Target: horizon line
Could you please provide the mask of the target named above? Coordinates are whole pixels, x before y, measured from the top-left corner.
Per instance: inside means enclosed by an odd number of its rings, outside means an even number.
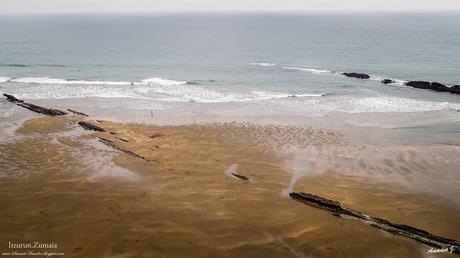
[[[400,10],[392,9],[370,9],[342,10],[336,9],[332,10],[328,9],[292,10],[241,10],[237,9],[231,10],[206,10],[158,10],[136,11],[80,11],[44,12],[0,12],[1,15],[67,15],[72,14],[79,15],[116,14],[123,14],[127,15],[134,14],[141,14],[145,15],[152,14],[367,14],[365,13],[372,14],[414,14],[421,13],[419,14],[452,13],[460,12],[460,9],[438,9],[434,10],[424,9]]]

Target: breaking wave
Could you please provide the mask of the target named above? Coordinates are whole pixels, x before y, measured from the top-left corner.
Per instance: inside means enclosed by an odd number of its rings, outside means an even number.
[[[152,83],[160,85],[168,86],[183,85],[189,83],[185,81],[176,81],[172,80],[164,79],[157,77],[154,78],[150,78],[142,80],[142,84],[143,83],[149,84]]]
[[[12,78],[8,77],[0,77],[0,83],[3,83],[8,81]]]
[[[262,67],[272,67],[277,65],[275,63],[261,62],[254,62],[256,63],[251,63],[252,65]]]
[[[304,71],[309,72],[314,74],[321,75],[327,74],[334,75],[338,75],[343,76],[341,72],[322,69],[309,68],[299,67],[285,67],[287,66],[281,68],[285,70]],[[404,86],[407,81],[405,80],[397,79],[395,78],[385,77],[374,75],[370,75],[369,81],[370,80],[377,81],[381,81],[385,79],[389,79],[393,82],[387,84],[393,85]]]
[[[62,84],[83,85],[144,85],[155,84],[168,86],[171,85],[179,85],[186,84],[189,82],[169,80],[157,77],[149,78],[143,80],[139,82],[119,81],[107,81],[93,80],[95,81],[87,80],[65,79],[52,78],[48,77],[26,77],[18,78],[0,77],[0,82],[28,83],[33,84]]]
[[[180,81],[154,77],[135,82],[123,81],[101,81],[61,79],[46,77],[28,77],[18,78],[0,77],[0,82],[7,83],[5,89],[9,93],[21,98],[28,99],[70,99],[96,97],[101,98],[133,98],[151,100],[182,102],[217,103],[224,102],[237,102],[261,100],[277,99],[297,97],[320,97],[325,94],[309,93],[304,93],[300,94],[281,92],[260,91],[238,92],[232,92],[221,89],[217,90],[201,85],[214,82],[213,80],[199,81]],[[20,87],[16,87],[16,83],[21,83]]]
[[[300,97],[298,98],[305,97],[321,97],[326,95],[328,94],[316,94],[312,93],[304,94],[292,94],[276,92],[260,91],[252,91],[252,92],[256,97],[258,99],[276,99],[291,98]]]
[[[282,69],[289,70],[305,71],[310,72],[316,74],[338,74],[332,71],[320,69],[309,68],[297,67],[282,67]]]

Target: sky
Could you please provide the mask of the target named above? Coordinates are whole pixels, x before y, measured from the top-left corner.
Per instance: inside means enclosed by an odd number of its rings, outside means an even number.
[[[267,11],[272,12],[295,11],[303,12],[314,11],[352,12],[355,11],[400,11],[404,12],[431,11],[447,11],[460,10],[460,0],[0,0],[0,13],[6,14],[21,13],[97,13],[106,12],[110,13],[117,12],[178,12],[197,11],[201,12],[216,11]]]

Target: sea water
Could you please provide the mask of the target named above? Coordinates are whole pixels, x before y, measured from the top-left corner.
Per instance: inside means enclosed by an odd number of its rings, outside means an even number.
[[[107,118],[146,121],[154,117],[153,122],[236,120],[256,120],[264,118],[273,123],[287,121],[301,124],[311,119],[324,117],[346,124],[409,130],[409,135],[424,135],[421,139],[458,145],[460,139],[460,96],[406,87],[403,81],[412,80],[436,81],[450,86],[460,83],[460,27],[459,12],[414,14],[402,13],[320,14],[316,13],[292,14],[222,13],[214,14],[194,13],[147,14],[37,15],[5,15],[0,18],[0,91],[37,103],[74,108]],[[1,99],[0,106],[2,123],[7,121],[14,106]],[[358,72],[372,75],[368,81],[341,76],[341,72]],[[386,85],[379,83],[383,78],[392,78],[396,83]]]

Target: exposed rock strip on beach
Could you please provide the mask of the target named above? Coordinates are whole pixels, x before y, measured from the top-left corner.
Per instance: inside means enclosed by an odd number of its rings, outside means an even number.
[[[102,128],[96,125],[92,124],[88,122],[82,121],[81,121],[77,123],[79,124],[79,125],[86,130],[90,130],[98,132],[105,132],[105,129]]]
[[[152,160],[128,150],[122,148],[116,145],[113,141],[103,138],[99,138],[99,141],[107,146],[108,146],[116,150],[126,154],[133,157],[141,159],[146,161],[151,162]]]
[[[37,113],[50,116],[57,116],[66,115],[67,113],[63,111],[49,108],[46,108],[32,104],[16,98],[15,96],[7,94],[4,94],[4,95],[8,101],[17,104],[17,105],[25,108]]]
[[[66,110],[76,115],[78,115],[87,117],[90,116],[86,114],[81,112],[70,109],[68,109]]]
[[[328,211],[334,215],[346,218],[357,219],[362,222],[371,226],[394,234],[413,239],[433,247],[442,248],[447,248],[450,252],[460,253],[460,242],[435,235],[423,230],[407,225],[396,224],[384,219],[370,216],[358,211],[342,207],[339,202],[331,200],[308,193],[296,192],[290,192],[290,197],[296,200],[317,208]]]

